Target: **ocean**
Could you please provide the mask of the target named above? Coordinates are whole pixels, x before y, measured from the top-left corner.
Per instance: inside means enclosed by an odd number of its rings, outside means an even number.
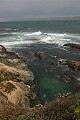
[[[35,77],[36,91],[37,96],[36,100],[36,104],[37,103],[41,102],[46,104],[51,101],[55,99],[61,94],[72,93],[79,92],[80,78],[80,72],[78,71],[74,71],[71,69],[66,65],[59,64],[61,63],[59,62],[64,62],[67,60],[80,60],[80,51],[78,50],[67,47],[62,46],[67,43],[80,43],[80,21],[78,20],[44,20],[42,21],[29,21],[9,22],[0,22],[0,44],[4,46],[9,50],[17,52],[20,56],[24,57],[30,69],[33,73]],[[42,59],[39,59],[35,57],[35,52],[37,52],[38,51],[42,53]],[[78,86],[76,86],[73,82],[74,78],[76,80],[78,80]]]

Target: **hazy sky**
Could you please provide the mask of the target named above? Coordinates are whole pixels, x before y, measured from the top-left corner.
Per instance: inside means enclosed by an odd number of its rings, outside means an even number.
[[[0,0],[0,21],[11,20],[25,20],[31,18],[29,19],[33,18],[37,18],[50,17],[48,18],[52,17],[50,18],[57,16],[79,16],[80,14],[80,0]]]

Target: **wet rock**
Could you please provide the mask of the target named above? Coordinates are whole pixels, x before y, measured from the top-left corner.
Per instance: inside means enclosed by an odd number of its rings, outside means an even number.
[[[72,48],[80,49],[80,44],[68,43],[63,45],[64,46],[68,46]]]
[[[52,65],[54,65],[53,61],[51,64]]]
[[[61,58],[58,59],[59,64],[64,65],[66,65],[66,60]]]
[[[67,65],[75,70],[80,70],[80,61],[77,61],[71,60],[66,62]]]
[[[39,51],[38,51],[36,52],[35,53],[35,57],[36,57],[40,59],[42,59],[43,55],[43,53]]]
[[[71,86],[75,92],[79,92],[80,88],[80,86],[78,82],[77,77],[76,77],[73,75],[67,75],[67,73],[64,77],[65,81],[70,85],[68,86]]]
[[[4,46],[0,45],[0,53],[2,53],[6,52],[6,50]]]

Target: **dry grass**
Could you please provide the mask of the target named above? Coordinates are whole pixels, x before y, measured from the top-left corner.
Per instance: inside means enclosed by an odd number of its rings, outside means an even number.
[[[54,101],[52,101],[52,102],[45,106],[36,106],[33,108],[31,108],[27,110],[22,108],[18,106],[16,107],[9,103],[6,105],[4,105],[4,107],[0,109],[0,120],[4,120],[6,117],[6,120],[18,120],[16,119],[20,116],[18,115],[22,115],[24,117],[26,114],[26,120],[75,120],[74,114],[76,106],[76,101],[80,99],[80,95],[79,93],[75,95],[63,96],[58,99]]]
[[[36,117],[37,115],[36,120],[75,120],[74,114],[76,103],[77,100],[80,99],[80,94],[75,94],[77,95],[70,95],[66,97],[64,96],[61,97],[63,98],[57,99],[57,100],[52,102],[47,105],[48,106],[43,107],[43,109],[41,109],[37,112],[36,113]]]

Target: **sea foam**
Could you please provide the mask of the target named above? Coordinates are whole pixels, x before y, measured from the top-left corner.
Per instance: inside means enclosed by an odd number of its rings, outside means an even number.
[[[48,44],[46,43],[51,44],[57,44],[58,46],[62,46],[67,43],[69,42],[73,42],[73,41],[75,42],[80,41],[80,36],[72,34],[62,33],[46,33],[39,31],[35,32],[30,32],[32,33],[28,32],[19,32],[5,33],[1,33],[0,35],[4,35],[0,38],[1,44],[7,46],[5,45],[9,46],[12,45],[10,46],[14,45],[12,46],[17,45],[18,45],[27,44],[25,45],[38,43],[43,44]],[[76,38],[77,41],[75,41],[74,40],[76,36],[77,40]],[[11,34],[9,35],[5,37],[5,35],[8,35],[6,34]]]
[[[39,31],[37,32],[30,33],[24,34],[27,36],[35,35],[39,35],[43,34]]]

